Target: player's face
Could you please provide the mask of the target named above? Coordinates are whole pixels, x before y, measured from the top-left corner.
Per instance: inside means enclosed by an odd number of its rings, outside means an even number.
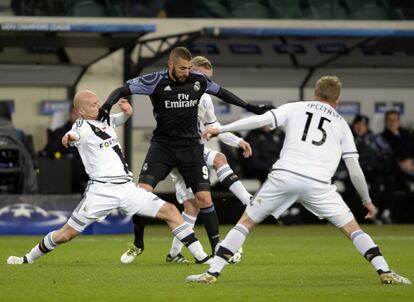
[[[190,61],[185,60],[181,58],[177,58],[174,62],[169,63],[169,65],[172,77],[177,81],[183,83],[188,79],[190,70],[191,70],[192,66],[192,62]]]
[[[82,112],[81,112],[84,119],[88,119],[95,120],[99,117],[98,116],[100,106],[99,101],[96,95],[89,95],[88,97],[83,100],[82,109],[81,107]]]
[[[201,67],[194,67],[193,69],[202,73],[210,79],[211,79],[213,75],[213,71],[212,69],[208,69],[204,67],[200,66]]]

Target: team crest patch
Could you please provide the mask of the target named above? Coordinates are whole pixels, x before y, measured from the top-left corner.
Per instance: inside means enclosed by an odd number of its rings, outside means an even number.
[[[146,163],[145,162],[142,168],[143,171],[146,171],[148,168],[148,164]]]
[[[194,91],[199,91],[201,86],[200,87],[200,83],[201,82],[197,81],[195,82],[193,87]]]

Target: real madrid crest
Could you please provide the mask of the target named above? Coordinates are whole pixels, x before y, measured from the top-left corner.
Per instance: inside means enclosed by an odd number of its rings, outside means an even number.
[[[194,91],[199,91],[200,89],[200,82],[198,81],[197,80],[194,84],[194,88],[193,86]]]

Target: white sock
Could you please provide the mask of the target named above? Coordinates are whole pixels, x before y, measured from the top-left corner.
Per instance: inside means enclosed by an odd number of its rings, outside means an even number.
[[[175,237],[184,243],[187,247],[191,253],[197,260],[201,260],[205,259],[208,255],[205,253],[201,244],[195,236],[193,229],[189,227],[187,223],[185,223],[175,228],[172,232]]]
[[[351,235],[351,241],[352,239],[354,245],[361,255],[365,257],[365,255],[370,249],[379,247],[374,243],[374,242],[370,236],[361,230],[356,230],[358,231],[354,231]],[[370,262],[374,267],[377,271],[381,270],[385,272],[390,271],[389,267],[385,259],[382,255],[378,255],[371,259]]]
[[[238,250],[243,244],[246,239],[247,235],[249,234],[249,230],[242,224],[238,224],[231,229],[225,238],[219,245],[229,250],[233,253],[237,252]],[[213,259],[212,263],[208,271],[214,273],[220,273],[224,267],[228,262],[223,258],[217,255]]]
[[[247,205],[249,202],[252,195],[248,192],[240,181],[241,180],[238,180],[234,182],[229,186],[229,190],[244,204]],[[231,168],[228,164],[225,164],[216,171],[218,177],[220,182],[223,182],[228,176],[232,174],[236,177],[233,170]]]
[[[173,240],[169,254],[172,257],[174,257],[178,255],[181,251],[183,246],[185,246],[183,244],[178,238],[174,237]],[[197,217],[192,216],[187,214],[184,212],[182,212],[181,216],[182,216],[184,220],[188,225],[189,227],[193,229],[196,221]]]
[[[55,249],[58,245],[58,244],[54,242],[52,238],[52,234],[55,232],[53,231],[49,233],[40,241],[40,243],[35,246],[29,253],[25,255],[29,263],[32,263],[37,259],[47,253]]]
[[[248,205],[252,196],[253,195],[249,193],[239,179],[238,181],[234,182],[229,188],[229,189],[244,205]]]

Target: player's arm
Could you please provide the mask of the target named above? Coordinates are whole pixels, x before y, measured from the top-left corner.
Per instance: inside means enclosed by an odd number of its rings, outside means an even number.
[[[68,148],[70,144],[71,146],[78,142],[80,138],[80,134],[79,132],[72,129],[66,133],[62,138],[62,145],[66,148]]]
[[[262,114],[270,110],[276,108],[272,105],[253,105],[246,102],[228,90],[222,87],[216,83],[206,78],[207,82],[207,88],[206,93],[212,94],[216,96],[225,102],[231,104],[241,107],[245,109],[250,112],[257,114]]]
[[[112,107],[119,100],[133,94],[149,95],[152,94],[155,88],[162,76],[158,73],[153,73],[137,77],[127,81],[126,85],[118,88],[111,92],[104,104],[101,107],[99,113],[98,120],[103,121],[107,120],[109,124],[109,114]]]
[[[262,115],[253,116],[238,120],[229,124],[216,127],[206,128],[203,133],[203,138],[208,140],[212,137],[216,136],[222,133],[249,130],[260,128],[264,126],[269,126],[274,129],[277,125],[276,122],[275,113],[271,110]]]
[[[204,106],[205,110],[204,116],[201,118],[201,122],[203,123],[206,128],[213,127],[217,127],[221,126],[215,114],[214,106],[213,102],[211,98],[208,94],[204,94],[200,102],[199,106]],[[240,143],[243,139],[237,136],[232,133],[223,133],[218,136],[218,139],[227,145],[238,148]]]
[[[83,141],[87,140],[90,134],[89,130],[88,132],[89,126],[84,126],[88,123],[87,122],[83,120],[77,120],[73,125],[71,129],[63,136],[61,141],[63,146],[66,148],[69,146],[75,146],[82,142]]]
[[[377,210],[372,201],[370,197],[367,183],[364,175],[359,163],[358,158],[354,157],[350,157],[344,159],[345,164],[349,173],[350,178],[352,183],[362,200],[364,207],[369,211],[365,218],[372,218],[376,216]]]
[[[344,161],[350,177],[352,183],[359,195],[362,200],[364,207],[369,211],[365,217],[366,218],[372,218],[376,216],[377,210],[370,197],[367,183],[364,175],[359,163],[358,158],[358,154],[353,137],[352,133],[348,125],[344,121],[344,135],[341,142],[342,157]]]
[[[111,124],[115,127],[123,124],[129,119],[133,112],[133,109],[130,103],[125,99],[120,99],[119,104],[118,102],[119,107],[122,112],[121,112],[117,114],[111,115]]]

